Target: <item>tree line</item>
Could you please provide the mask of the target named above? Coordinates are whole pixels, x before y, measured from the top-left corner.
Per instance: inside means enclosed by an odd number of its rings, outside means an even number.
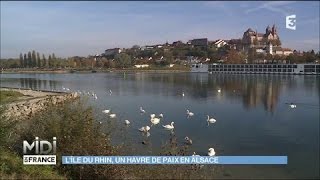
[[[50,54],[49,55],[47,59],[43,53],[41,57],[40,54],[40,53],[33,50],[34,51],[30,51],[27,53],[20,53],[19,60],[19,67],[22,68],[32,68],[39,67],[37,68],[43,67],[48,68],[52,67],[53,63],[51,62],[54,61],[57,59],[54,53]]]
[[[62,58],[56,57],[55,53],[50,54],[46,56],[45,54],[41,54],[39,53],[34,50],[26,53],[20,53],[19,58],[15,58],[3,59],[0,60],[0,67],[3,68],[62,68],[68,66],[69,64],[67,60]]]

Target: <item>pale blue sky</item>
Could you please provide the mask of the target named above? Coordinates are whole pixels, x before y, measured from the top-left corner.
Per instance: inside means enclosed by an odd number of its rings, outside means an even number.
[[[54,1],[42,2],[1,2],[1,58],[18,57],[20,52],[26,52],[33,49],[46,54],[54,52],[57,56],[64,57],[77,55],[84,56],[101,53],[107,48],[120,47],[128,48],[136,44],[143,45],[170,42],[178,40],[186,41],[190,39],[206,37],[210,40],[237,38],[241,38],[244,31],[250,27],[264,33],[267,25],[276,24],[283,46],[299,50],[319,50],[319,2],[293,2],[285,1],[261,2],[245,1],[224,2],[212,1],[190,2],[151,2],[58,2]],[[297,14],[297,31],[285,29],[285,15]]]

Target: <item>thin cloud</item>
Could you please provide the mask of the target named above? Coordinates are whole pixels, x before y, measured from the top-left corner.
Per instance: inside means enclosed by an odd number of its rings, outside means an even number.
[[[265,2],[259,6],[254,8],[247,9],[245,12],[247,14],[261,10],[268,10],[274,12],[279,13],[285,16],[286,16],[290,13],[288,11],[283,8],[282,7],[289,4],[296,3],[293,1],[274,1],[270,2]]]

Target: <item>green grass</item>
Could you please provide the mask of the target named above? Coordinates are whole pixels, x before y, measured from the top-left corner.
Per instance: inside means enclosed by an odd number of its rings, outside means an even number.
[[[67,178],[63,176],[58,174],[58,172],[53,169],[53,166],[45,166],[23,165],[23,162],[21,157],[13,152],[9,150],[1,148],[0,151],[0,179],[65,179]]]
[[[23,96],[23,94],[19,92],[13,91],[0,90],[0,104],[4,104],[12,102],[18,99],[18,98]]]

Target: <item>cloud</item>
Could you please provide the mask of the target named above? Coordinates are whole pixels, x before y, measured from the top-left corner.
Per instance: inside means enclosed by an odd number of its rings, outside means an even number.
[[[296,3],[293,1],[273,1],[271,2],[265,2],[259,6],[254,8],[247,9],[245,12],[247,14],[261,10],[268,10],[274,12],[279,13],[285,16],[289,15],[289,12],[282,7],[289,4]]]

